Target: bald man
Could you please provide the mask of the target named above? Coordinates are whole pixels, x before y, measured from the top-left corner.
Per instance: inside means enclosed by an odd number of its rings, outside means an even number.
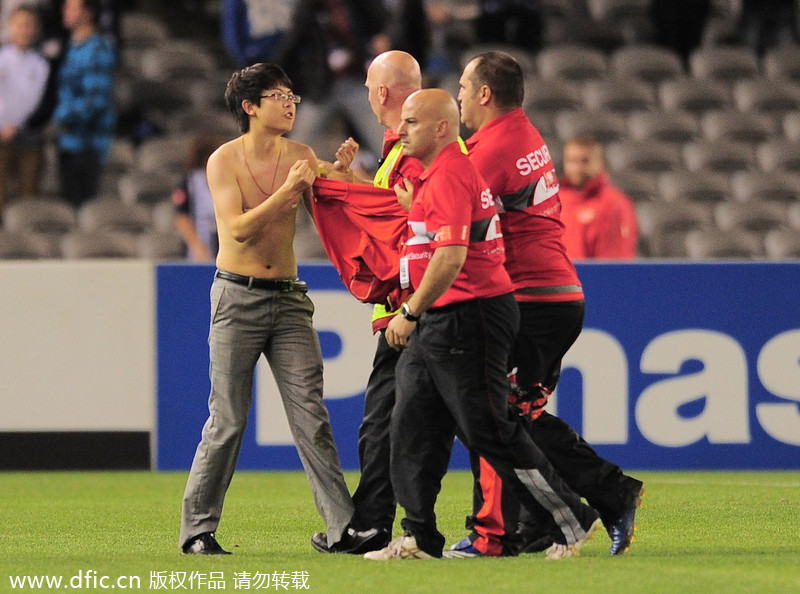
[[[368,69],[365,84],[368,91],[368,100],[372,110],[379,123],[387,128],[384,136],[381,164],[372,181],[357,177],[349,167],[355,157],[359,147],[353,138],[348,138],[340,147],[336,154],[337,159],[333,164],[320,160],[321,174],[332,179],[391,188],[398,178],[407,177],[407,169],[412,168],[411,174],[416,178],[423,168],[416,159],[404,159],[399,137],[395,131],[400,121],[402,105],[408,96],[421,88],[422,78],[419,64],[413,56],[403,51],[391,50],[378,55],[371,63]]]
[[[396,501],[390,478],[390,450],[389,427],[391,415],[395,402],[395,369],[400,353],[389,347],[385,337],[385,330],[396,311],[389,311],[385,305],[376,304],[373,309],[372,330],[379,334],[372,368],[365,393],[364,414],[360,428],[358,449],[361,474],[353,498],[356,508],[355,521],[366,530],[374,528],[386,535],[386,545],[390,541],[396,512]],[[420,66],[415,58],[406,52],[394,50],[381,54],[375,58],[368,69],[365,84],[370,105],[379,123],[387,128],[383,141],[382,162],[371,183],[376,187],[391,188],[401,180],[410,180],[412,184],[418,183],[424,167],[418,159],[406,155],[396,130],[400,124],[402,106],[408,96],[421,88],[422,79]],[[410,204],[405,204],[406,211]]]
[[[385,330],[396,311],[389,311],[385,305],[377,304],[373,308],[372,331],[379,334],[372,367],[365,394],[363,421],[359,429],[358,447],[360,470],[360,479],[353,496],[356,511],[352,525],[361,526],[363,530],[377,529],[384,539],[378,548],[384,547],[391,539],[397,506],[390,478],[390,451],[389,424],[395,401],[395,369],[400,353],[389,346],[385,338]],[[330,178],[389,189],[403,179],[417,184],[424,167],[418,159],[406,155],[398,134],[394,130],[400,125],[402,105],[408,96],[421,88],[421,71],[417,59],[403,51],[392,50],[380,54],[370,64],[365,83],[371,108],[379,123],[387,128],[383,139],[382,162],[372,181],[361,179],[349,168],[358,150],[358,144],[350,137],[340,146],[335,163],[320,162],[320,169]],[[326,534],[319,532],[312,537],[312,545],[320,552],[328,552]],[[405,208],[410,207],[410,196]]]
[[[518,420],[508,414],[506,364],[517,330],[520,315],[512,294],[512,283],[504,268],[504,247],[494,197],[458,144],[459,110],[454,98],[439,88],[413,92],[404,102],[397,131],[406,155],[418,158],[425,167],[409,211],[407,251],[401,263],[401,279],[406,279],[415,292],[386,327],[387,345],[402,352],[396,368],[397,399],[391,419],[391,478],[397,499],[407,514],[402,523],[404,534],[382,550],[365,553],[366,560],[425,559],[441,557],[445,539],[437,529],[434,508],[456,434],[467,447],[486,458],[525,504],[538,512],[544,507],[560,531],[564,547],[576,552],[600,524],[597,514],[566,486],[527,435]],[[412,190],[412,184],[405,181],[398,194]]]

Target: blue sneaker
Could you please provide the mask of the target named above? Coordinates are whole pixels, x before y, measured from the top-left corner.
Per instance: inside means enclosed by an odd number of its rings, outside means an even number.
[[[455,544],[451,546],[449,550],[443,552],[443,558],[463,558],[484,557],[483,553],[474,547],[469,535]]]
[[[636,529],[635,516],[637,509],[642,506],[642,498],[644,495],[644,490],[642,487],[633,498],[630,506],[616,522],[607,527],[607,531],[611,540],[610,555],[614,556],[623,554],[629,550],[631,544],[634,539],[634,534]]]

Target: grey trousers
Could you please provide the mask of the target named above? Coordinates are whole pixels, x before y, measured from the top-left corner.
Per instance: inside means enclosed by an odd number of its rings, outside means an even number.
[[[204,426],[189,475],[183,499],[180,538],[180,547],[199,534],[216,531],[220,520],[224,499],[235,469],[251,405],[255,367],[262,352],[266,357],[277,382],[295,444],[307,475],[318,511],[326,523],[329,544],[338,543],[352,518],[354,507],[342,471],[323,397],[322,355],[317,334],[312,325],[314,306],[306,294],[298,290],[285,292],[248,287],[215,277],[211,290],[211,323],[209,337],[211,390],[209,400],[209,416]]]

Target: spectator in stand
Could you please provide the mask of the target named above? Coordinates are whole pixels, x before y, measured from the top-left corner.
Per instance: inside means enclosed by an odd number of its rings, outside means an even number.
[[[496,43],[509,44],[531,52],[541,50],[543,22],[542,0],[480,0],[480,13],[475,23],[476,33],[479,41],[483,43]]]
[[[224,141],[222,137],[202,133],[195,135],[189,145],[187,153],[187,171],[172,194],[172,200],[176,210],[175,225],[187,248],[187,256],[194,261],[210,261],[216,258],[219,246],[213,201],[206,174],[206,164],[209,157]]]
[[[638,229],[634,203],[621,190],[610,183],[605,167],[602,145],[592,136],[576,136],[566,142],[563,150],[564,176],[560,183],[560,196],[562,204],[561,219],[565,226],[563,240],[569,259],[616,259],[629,260],[635,258],[638,239]]]
[[[389,14],[389,24],[384,36],[387,42],[380,44],[380,36],[372,49],[376,55],[392,50],[403,51],[413,56],[423,70],[427,65],[427,58],[432,46],[431,25],[424,0],[384,0],[384,4]]]
[[[701,44],[708,20],[711,14],[712,0],[651,0],[650,14],[654,30],[654,40],[657,44],[665,46],[676,51],[686,64],[692,51]]]
[[[18,7],[24,6],[33,7],[40,11],[40,20],[42,17],[41,11],[54,3],[49,0],[2,0],[0,3],[0,43],[4,44],[10,42],[10,31],[8,27],[11,17]],[[44,25],[40,22],[40,28]]]
[[[49,72],[49,63],[34,47],[41,33],[41,21],[37,11],[33,6],[19,5],[11,14],[8,22],[9,42],[0,48],[0,216],[6,202],[10,199],[11,181],[16,181],[16,195],[26,197],[38,195],[43,158],[44,137],[42,130],[29,124],[44,95]]]
[[[256,63],[273,61],[283,38],[291,24],[292,14],[299,0],[223,0],[221,22],[223,41],[235,65],[240,68]]]
[[[64,27],[70,31],[70,42],[58,75],[58,98],[53,118],[56,125],[62,198],[77,207],[95,196],[103,164],[107,157],[115,129],[113,86],[114,71],[117,61],[116,50],[106,36],[100,33],[98,22],[102,6],[101,0],[66,0],[63,11]]]
[[[800,39],[798,32],[798,4],[796,0],[742,0],[742,7],[739,22],[739,42],[753,48],[761,57],[769,47],[799,43]]]
[[[364,117],[371,111],[363,86],[366,74],[366,64],[375,54],[374,44],[384,39],[387,16],[384,4],[373,0],[299,0],[292,18],[292,23],[275,61],[285,67],[303,101],[292,138],[311,146],[316,154],[331,154],[340,143],[336,139],[333,146],[325,145],[325,136],[319,133],[329,127],[332,120],[342,116],[355,139],[372,157],[363,157],[373,163],[381,153],[381,142],[384,130],[374,118]]]

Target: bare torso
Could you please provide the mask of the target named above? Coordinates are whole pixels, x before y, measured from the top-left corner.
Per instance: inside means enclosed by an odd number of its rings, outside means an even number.
[[[281,137],[268,149],[254,151],[252,145],[246,145],[242,136],[221,146],[209,160],[209,179],[214,199],[219,239],[219,250],[216,262],[219,269],[244,275],[265,278],[296,278],[297,266],[293,246],[295,234],[297,209],[300,202],[310,200],[310,182],[300,181],[293,167],[298,161],[307,160],[312,166],[311,182],[316,173],[315,156],[309,147]],[[306,171],[305,180],[310,179]]]

